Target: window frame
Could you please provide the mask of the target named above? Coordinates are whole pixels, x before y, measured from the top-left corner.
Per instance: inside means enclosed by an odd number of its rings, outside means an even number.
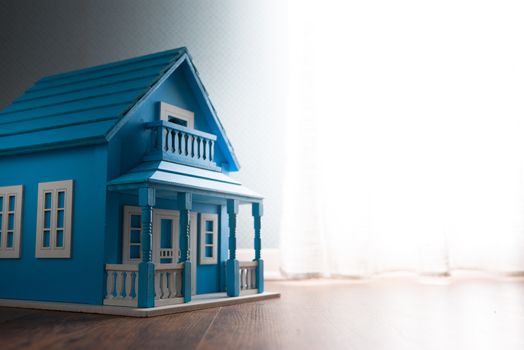
[[[73,192],[74,180],[62,180],[64,181],[43,182],[38,184],[37,225],[35,255],[38,258],[71,258],[72,227],[73,199]],[[61,228],[57,227],[57,218],[59,211],[63,211],[63,224]],[[64,203],[63,207],[58,207],[58,192],[64,192]],[[51,193],[51,208],[45,208],[45,201],[46,193]],[[50,211],[50,221],[49,228],[44,227],[45,215],[45,211]],[[59,230],[62,230],[62,246],[56,246],[56,238]],[[49,247],[44,247],[44,230],[49,231]]]
[[[170,121],[169,117],[173,117],[181,119],[187,121],[187,128],[194,129],[194,112],[163,102],[160,102],[160,120],[169,122]]]
[[[0,187],[0,197],[2,197],[2,207],[0,211],[1,220],[0,227],[0,259],[9,258],[20,258],[21,232],[23,197],[23,185],[16,185],[14,186],[6,186]],[[8,235],[9,231],[13,233],[12,247],[8,248],[7,245]],[[9,215],[13,214],[13,230],[8,230]],[[9,199],[13,195],[15,199],[14,210],[10,210]]]
[[[123,264],[139,264],[142,260],[142,228],[141,207],[135,206],[125,205],[123,211],[123,241],[122,260]],[[131,215],[138,215],[140,218],[140,229],[139,231],[140,243],[132,243],[139,246],[139,258],[130,258],[131,238]]]
[[[200,250],[199,259],[200,265],[206,265],[217,264],[218,260],[218,214],[202,213],[200,216],[200,232],[199,236],[200,240]],[[213,231],[207,231],[206,226],[206,221],[213,221]],[[206,235],[211,233],[213,238],[212,244],[206,243]],[[212,253],[213,253],[211,257],[206,256],[206,248],[210,246],[212,247]]]

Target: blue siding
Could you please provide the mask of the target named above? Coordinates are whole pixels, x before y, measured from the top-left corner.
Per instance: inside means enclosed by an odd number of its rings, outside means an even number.
[[[95,304],[101,304],[104,296],[104,240],[106,169],[107,156],[104,145],[94,146],[0,158],[0,185],[24,185],[22,217],[21,250],[20,259],[0,259],[0,298],[72,302]],[[35,258],[38,182],[74,179],[71,258],[39,258]]]

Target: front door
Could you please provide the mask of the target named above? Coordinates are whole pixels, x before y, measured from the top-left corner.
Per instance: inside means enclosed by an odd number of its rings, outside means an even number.
[[[153,259],[156,264],[166,264],[177,263],[179,259],[179,212],[174,210],[154,209],[153,214]],[[191,267],[192,291],[192,295],[196,294],[196,273],[197,263],[196,258],[197,252],[196,248],[197,236],[197,231],[196,227],[197,217],[197,213],[191,213],[190,220],[190,259],[192,263]]]
[[[160,209],[155,209],[153,212],[153,259],[156,264],[172,264],[178,262],[179,252],[179,212],[177,211]]]

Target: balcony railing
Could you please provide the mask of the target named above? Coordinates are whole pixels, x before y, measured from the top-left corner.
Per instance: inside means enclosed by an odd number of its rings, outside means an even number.
[[[204,167],[205,168],[217,169],[214,156],[215,144],[217,139],[216,135],[207,133],[164,121],[157,121],[147,124],[147,127],[153,129],[154,139],[153,154],[148,158],[153,159],[161,159],[175,162]]]

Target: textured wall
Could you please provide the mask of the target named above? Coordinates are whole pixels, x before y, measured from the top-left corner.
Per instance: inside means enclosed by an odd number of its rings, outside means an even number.
[[[264,247],[277,247],[279,242],[283,159],[282,154],[284,127],[283,119],[286,111],[286,3],[277,1],[240,1],[96,0],[82,1],[60,0],[31,1],[25,0],[3,0],[0,4],[0,108],[5,106],[41,76],[104,63],[181,46],[187,46],[238,155],[242,168],[235,176],[248,186],[266,196],[265,215],[263,223]],[[239,248],[252,247],[252,220],[248,209],[243,207],[239,221]]]

